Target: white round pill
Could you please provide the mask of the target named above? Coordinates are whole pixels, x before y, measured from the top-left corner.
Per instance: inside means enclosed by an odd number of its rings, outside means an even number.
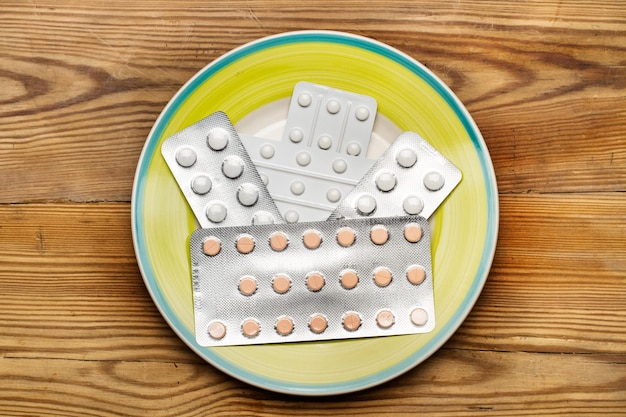
[[[299,166],[307,166],[311,161],[311,156],[308,152],[304,151],[300,151],[296,156],[296,160]]]
[[[255,225],[261,225],[274,224],[275,220],[273,216],[273,215],[268,212],[264,211],[260,211],[255,213],[252,219],[252,224]]]
[[[260,155],[265,159],[269,159],[273,157],[275,153],[275,150],[273,146],[269,144],[264,144],[260,149]]]
[[[416,215],[420,213],[423,209],[424,205],[423,201],[416,195],[408,195],[404,200],[402,205],[405,212],[410,215]]]
[[[344,173],[347,169],[348,165],[346,161],[343,159],[337,159],[333,162],[332,167],[335,172],[339,174]]]
[[[295,181],[291,183],[290,187],[290,191],[295,195],[300,195],[304,193],[305,189],[305,184],[301,181]]]
[[[415,151],[411,149],[403,149],[397,153],[396,158],[397,163],[401,166],[405,168],[409,168],[413,166],[417,161],[417,155]]]
[[[225,204],[221,202],[217,201],[209,205],[206,210],[206,215],[209,220],[214,223],[219,223],[225,220],[227,216],[227,208]]]
[[[254,205],[258,200],[259,196],[259,192],[258,188],[254,185],[249,183],[245,183],[238,187],[237,194],[237,198],[239,202],[243,205],[247,207]]]
[[[302,141],[304,137],[304,133],[301,129],[296,127],[297,128],[292,128],[289,133],[289,138],[292,142],[297,143],[301,142]]]
[[[327,102],[326,108],[328,112],[328,113],[335,114],[339,112],[341,108],[341,105],[339,101],[335,99],[332,99]]]
[[[297,211],[293,210],[287,210],[284,214],[284,218],[287,223],[294,223],[298,222],[299,218],[299,214]]]
[[[323,135],[318,138],[318,144],[319,148],[326,150],[330,148],[332,145],[332,138],[327,135]]]
[[[245,162],[238,156],[234,155],[230,155],[223,159],[222,166],[222,171],[224,175],[228,178],[235,179],[241,176],[244,170]]]
[[[368,119],[370,114],[369,110],[367,107],[363,106],[359,106],[355,111],[355,117],[360,121],[364,121]]]
[[[396,179],[395,175],[391,172],[385,171],[377,173],[375,179],[375,183],[377,187],[380,191],[387,192],[392,190],[396,185]]]
[[[177,163],[181,166],[186,168],[191,166],[195,163],[197,159],[197,155],[195,151],[189,148],[182,148],[177,151],[175,157]]]
[[[199,175],[192,180],[191,187],[194,193],[201,195],[207,194],[212,187],[212,182],[210,178],[206,175]]]
[[[301,93],[300,93],[297,99],[298,104],[302,107],[308,107],[312,102],[312,97],[309,93],[305,92]]]
[[[336,188],[331,188],[327,191],[326,196],[328,201],[332,203],[336,203],[340,200],[342,195],[340,190]]]
[[[260,177],[264,185],[267,186],[269,183],[269,177],[264,173],[260,173]]]
[[[357,199],[356,206],[357,211],[362,215],[369,215],[373,213],[376,209],[377,205],[376,200],[372,195],[368,194],[363,194]]]
[[[361,151],[361,147],[359,143],[355,142],[352,142],[347,145],[346,150],[347,154],[354,156],[360,155]]]
[[[438,191],[443,187],[445,182],[444,177],[440,173],[435,171],[431,171],[425,175],[423,182],[425,187],[431,191]]]
[[[210,148],[215,151],[219,151],[224,149],[228,144],[230,135],[225,129],[219,128],[213,128],[209,133],[207,137],[207,143]]]

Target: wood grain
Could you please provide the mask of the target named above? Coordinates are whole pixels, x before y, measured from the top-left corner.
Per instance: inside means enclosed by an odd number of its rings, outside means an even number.
[[[620,1],[389,1],[202,1],[82,2],[75,0],[5,1],[0,6],[0,357],[0,415],[31,416],[369,415],[498,416],[626,416],[626,73],[626,4]],[[130,197],[134,172],[144,141],[163,107],[189,78],[208,63],[236,47],[265,35],[304,29],[338,30],[363,35],[389,44],[417,59],[447,83],[469,110],[483,134],[494,164],[500,195],[500,234],[493,266],[483,292],[466,321],[440,350],[418,367],[379,387],[348,395],[313,399],[282,395],[255,388],[219,372],[192,352],[165,323],[145,288],[134,257],[130,227]]]

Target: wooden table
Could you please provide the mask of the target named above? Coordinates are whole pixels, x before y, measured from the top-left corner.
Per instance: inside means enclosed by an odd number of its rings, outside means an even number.
[[[589,2],[561,1],[442,2],[438,1],[313,2],[227,1],[5,1],[0,8],[0,415],[129,416],[270,415],[626,415],[626,3],[618,0]],[[300,398],[268,392],[235,380],[202,361],[168,327],[147,293],[134,257],[130,224],[130,200],[134,171],[146,136],[168,99],[200,68],[238,45],[267,35],[299,29],[330,29],[360,34],[394,46],[423,63],[447,83],[468,108],[480,128],[491,153],[499,186],[501,215],[499,240],[493,267],[479,301],[461,328],[434,356],[401,377],[371,390],[329,398]]]

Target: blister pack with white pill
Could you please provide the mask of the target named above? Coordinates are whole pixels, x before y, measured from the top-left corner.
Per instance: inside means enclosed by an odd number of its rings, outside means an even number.
[[[388,218],[366,218],[300,223],[200,229],[191,234],[190,244],[196,339],[201,346],[223,346],[358,338],[431,332],[435,324],[429,224],[424,218],[417,216]]]
[[[350,194],[346,196],[328,219],[363,217],[378,217],[416,215],[429,218],[463,178],[461,171],[419,135],[413,132],[404,132],[397,138],[356,186]]]
[[[279,211],[268,192],[231,122],[223,112],[216,112],[166,139],[163,143],[161,149],[164,158],[200,225],[204,228],[233,225],[279,223],[284,222]]]

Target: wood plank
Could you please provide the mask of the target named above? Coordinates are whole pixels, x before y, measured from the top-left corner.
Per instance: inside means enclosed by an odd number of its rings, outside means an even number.
[[[393,411],[393,415],[472,416],[483,414],[507,416],[559,416],[586,415],[617,416],[626,413],[626,355],[563,355],[451,350],[442,350],[418,367],[398,378],[376,388],[350,395],[311,399],[273,394],[244,384],[217,371],[209,365],[162,362],[55,360],[0,358],[0,372],[3,388],[0,392],[0,413],[8,415],[69,416],[143,416],[254,415],[330,416],[335,415],[381,416]]]
[[[240,2],[189,2],[177,4],[157,1],[134,4],[118,1],[86,5],[78,1],[34,3],[4,2],[0,32],[0,76],[4,85],[0,112],[0,202],[57,201],[129,201],[136,162],[148,132],[162,108],[180,86],[200,68],[235,47],[265,35],[308,28],[354,31],[392,45],[421,61],[452,87],[474,116],[490,148],[501,192],[626,191],[626,103],[623,99],[626,88],[626,6],[612,2],[572,4],[562,8],[559,2],[522,2],[498,9],[490,3],[469,0],[463,4],[370,2],[357,9],[333,2],[299,5],[262,1]]]

